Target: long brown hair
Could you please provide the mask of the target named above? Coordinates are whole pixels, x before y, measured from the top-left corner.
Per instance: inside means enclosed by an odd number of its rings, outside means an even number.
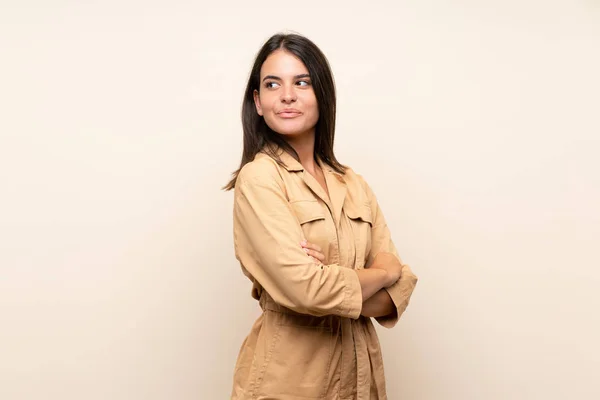
[[[315,127],[315,140],[314,153],[338,173],[344,174],[346,167],[338,162],[334,154],[333,148],[335,132],[336,106],[336,94],[333,76],[327,59],[320,49],[311,41],[307,38],[297,34],[280,34],[274,35],[266,41],[256,56],[248,81],[244,96],[242,108],[243,144],[243,151],[242,158],[239,168],[232,174],[232,178],[223,189],[230,190],[234,188],[239,172],[245,164],[252,161],[256,155],[262,150],[276,160],[278,164],[284,165],[274,150],[278,147],[291,154],[299,162],[299,156],[281,135],[269,128],[263,117],[256,112],[253,95],[255,89],[260,91],[260,71],[263,64],[269,55],[279,49],[283,49],[291,53],[300,59],[308,69],[319,110],[319,118]]]

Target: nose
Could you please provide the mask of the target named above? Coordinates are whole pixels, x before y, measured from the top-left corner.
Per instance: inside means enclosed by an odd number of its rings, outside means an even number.
[[[282,102],[287,103],[291,103],[296,101],[297,97],[294,87],[292,86],[285,85],[283,88],[281,98]]]

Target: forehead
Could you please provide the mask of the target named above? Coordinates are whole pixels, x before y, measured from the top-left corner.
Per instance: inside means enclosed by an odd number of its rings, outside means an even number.
[[[301,74],[307,74],[308,70],[302,61],[294,55],[282,49],[278,49],[269,55],[261,67],[261,78],[267,75],[274,75],[282,78],[291,77]]]

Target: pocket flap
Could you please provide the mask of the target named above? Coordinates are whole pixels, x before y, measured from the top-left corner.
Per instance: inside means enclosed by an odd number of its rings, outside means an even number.
[[[292,203],[290,203],[301,225],[302,224],[321,219],[325,219],[325,216],[322,205],[317,201],[297,201]]]
[[[372,225],[373,222],[371,210],[370,206],[368,204],[364,204],[357,206],[353,204],[349,204],[345,207],[345,211],[348,217],[352,219],[359,219]]]

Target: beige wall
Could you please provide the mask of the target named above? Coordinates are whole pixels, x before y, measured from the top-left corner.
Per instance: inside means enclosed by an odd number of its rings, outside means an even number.
[[[241,146],[239,104],[254,53],[271,33],[288,28],[310,36],[330,58],[339,90],[337,152],[340,159],[362,173],[376,190],[404,260],[412,265],[421,280],[406,315],[396,329],[381,332],[390,399],[465,400],[599,399],[600,172],[600,3],[594,0],[548,1],[435,1],[350,3],[317,1],[294,2],[110,1],[14,1],[0,4],[0,399],[135,400],[228,398],[233,365],[241,343],[258,312],[232,251],[231,218],[232,194],[218,191],[239,161]]]

